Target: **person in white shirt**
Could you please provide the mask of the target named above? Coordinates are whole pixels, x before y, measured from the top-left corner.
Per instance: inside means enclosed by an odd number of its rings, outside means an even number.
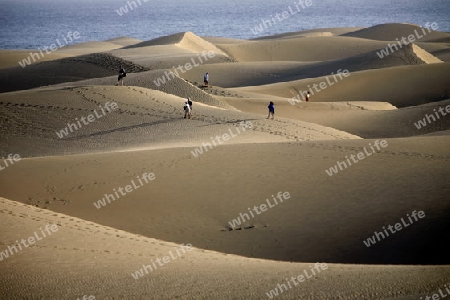
[[[185,114],[184,115],[184,120],[187,116],[190,120],[191,116],[191,108],[187,100],[184,104],[184,110]]]

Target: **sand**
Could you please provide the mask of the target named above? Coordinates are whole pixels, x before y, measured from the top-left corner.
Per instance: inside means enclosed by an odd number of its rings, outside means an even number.
[[[129,37],[69,46],[26,68],[13,65],[23,52],[2,50],[5,68],[0,71],[3,83],[0,96],[0,299],[75,299],[93,295],[97,299],[338,299],[418,299],[444,290],[450,276],[450,262],[444,234],[450,229],[449,217],[450,117],[450,94],[447,32],[434,32],[424,40],[380,58],[377,53],[397,38],[419,27],[408,24],[383,24],[368,28],[329,28],[290,33],[248,41],[216,37],[201,37],[187,31],[145,42]],[[291,100],[301,92],[334,76],[340,68],[350,74],[312,95],[310,102]],[[55,231],[17,251],[9,250],[21,240],[41,234],[53,223]],[[366,246],[369,238],[397,222],[405,227]],[[206,51],[215,52],[215,56],[187,70],[175,72],[178,65],[192,63]],[[184,119],[182,106],[188,96],[194,101],[192,119]],[[115,86],[120,64],[128,71],[124,86]],[[266,119],[269,100],[275,103],[275,119]],[[310,276],[300,283],[286,280],[309,272]],[[203,86],[203,73],[210,72],[211,86]],[[146,264],[148,273],[137,274]]]

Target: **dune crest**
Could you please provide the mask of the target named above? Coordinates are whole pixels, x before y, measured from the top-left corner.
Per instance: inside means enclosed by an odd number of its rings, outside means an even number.
[[[443,63],[443,61],[433,55],[420,47],[414,44],[412,44],[411,48],[417,58],[421,59],[424,63],[428,64],[439,63]]]
[[[201,53],[204,51],[212,51],[218,55],[222,55],[228,57],[228,55],[218,48],[213,44],[191,32],[181,32],[172,35],[166,36],[147,41],[142,42],[137,44],[124,47],[124,49],[137,48],[154,46],[175,45],[181,48],[189,51],[195,53]]]
[[[184,33],[181,39],[176,45],[187,50],[198,53],[202,53],[204,51],[212,51],[217,55],[223,55],[227,57],[228,57],[228,55],[211,43],[205,40],[191,32],[187,32],[185,33]]]

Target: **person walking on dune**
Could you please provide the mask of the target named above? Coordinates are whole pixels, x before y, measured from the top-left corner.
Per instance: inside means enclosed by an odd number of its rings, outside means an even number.
[[[307,91],[306,98],[306,102],[308,102],[310,98],[310,93],[311,92]]]
[[[271,101],[268,107],[269,111],[269,115],[268,113],[267,119],[269,119],[270,115],[272,115],[272,121],[274,118],[274,103]]]
[[[191,108],[188,101],[187,100],[184,104],[184,109],[185,115],[184,113],[184,118],[185,120],[187,116],[189,120],[191,117]]]
[[[190,112],[191,117],[192,115],[192,107],[193,103],[190,98],[189,96],[187,99],[188,106],[189,104]]]
[[[204,85],[207,86],[209,85],[209,74],[207,71],[204,76]]]
[[[123,87],[123,78],[126,77],[126,73],[123,67],[124,66],[121,66],[119,72],[118,81],[117,86],[119,86],[120,82]]]

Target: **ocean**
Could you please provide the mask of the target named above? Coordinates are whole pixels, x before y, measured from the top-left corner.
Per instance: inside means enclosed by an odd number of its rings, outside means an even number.
[[[178,32],[191,31],[200,36],[215,36],[248,39],[274,34],[318,28],[343,27],[367,27],[383,23],[411,23],[424,26],[428,23],[437,22],[440,31],[450,32],[450,0],[291,0],[176,0],[157,1],[153,0],[0,0],[0,49],[33,49],[54,44],[56,40],[67,36],[68,32],[79,32],[80,38],[75,42],[100,41],[122,36],[129,36],[144,40],[148,40]]]

